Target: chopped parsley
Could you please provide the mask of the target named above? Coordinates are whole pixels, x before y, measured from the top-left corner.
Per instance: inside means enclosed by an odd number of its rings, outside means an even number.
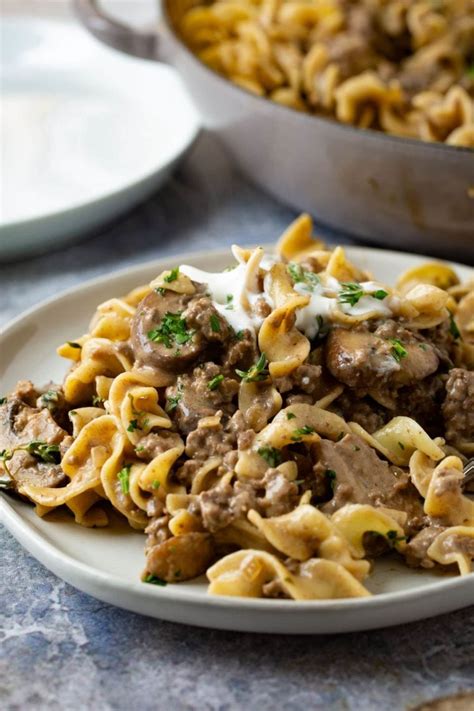
[[[391,545],[393,546],[396,542],[404,541],[408,540],[406,536],[399,536],[395,530],[389,530],[385,535]]]
[[[225,309],[228,310],[234,310],[233,299],[234,298],[232,294],[228,294],[226,297],[226,304]]]
[[[352,282],[341,283],[342,288],[338,298],[339,302],[345,304],[352,306],[356,305],[363,296],[369,296],[379,300],[384,300],[389,294],[383,289],[378,289],[374,292],[365,292],[360,283]]]
[[[453,315],[450,311],[449,314],[450,321],[449,326],[449,331],[451,335],[452,335],[454,339],[460,339],[461,337],[461,333],[454,319]]]
[[[318,326],[318,330],[314,340],[317,341],[322,341],[328,334],[331,328],[329,322],[325,322],[322,316],[318,315],[316,319]]]
[[[78,343],[76,342],[67,341],[67,343],[71,348],[80,349],[83,347]]]
[[[92,398],[92,402],[93,406],[98,407],[99,407],[104,404],[104,400],[97,395],[94,395]]]
[[[130,489],[130,485],[129,481],[131,465],[126,465],[118,472],[117,477],[120,483],[121,489],[123,494],[129,494]]]
[[[293,441],[297,442],[301,441],[303,436],[311,434],[315,431],[313,427],[308,425],[304,425],[303,427],[295,429],[293,434],[291,438]]]
[[[391,354],[396,361],[399,362],[404,358],[407,357],[408,353],[401,340],[397,339],[388,339],[392,345]]]
[[[34,440],[25,446],[20,447],[39,460],[45,463],[55,464],[59,464],[61,459],[59,448],[58,444],[47,444],[46,442],[39,440]]]
[[[170,271],[162,280],[166,283],[170,283],[178,279],[179,273],[179,267],[176,267]]]
[[[266,367],[267,363],[265,353],[262,353],[257,361],[249,370],[245,371],[237,369],[235,372],[241,377],[244,382],[256,382],[264,380],[268,377],[268,371]]]
[[[221,332],[221,326],[219,318],[214,314],[212,314],[209,319],[212,332],[217,333]]]
[[[217,389],[219,385],[224,379],[224,375],[223,374],[219,374],[214,377],[208,382],[208,389],[212,391]]]
[[[295,413],[289,412],[286,415],[286,416],[288,420],[295,419],[296,417]]]
[[[153,490],[157,490],[159,489],[161,484],[160,481],[155,479],[153,481],[151,486]]]
[[[132,420],[130,420],[127,429],[128,432],[133,432],[138,429],[140,429],[137,418]]]
[[[177,406],[181,400],[183,396],[183,395],[182,391],[178,388],[176,395],[167,397],[166,407],[165,408],[167,412],[172,412]]]
[[[337,476],[335,471],[331,469],[326,469],[325,472],[325,476],[332,491],[334,492],[336,484]]]
[[[317,274],[310,271],[304,270],[301,265],[291,262],[288,266],[288,271],[294,283],[303,283],[312,290],[319,284],[320,280]]]
[[[175,345],[182,345],[188,343],[194,334],[194,330],[187,330],[186,320],[181,317],[181,312],[175,313],[167,312],[163,318],[160,325],[154,329],[150,330],[147,335],[150,341],[157,343],[163,343],[167,348],[171,348]]]
[[[363,297],[364,293],[363,289],[359,283],[353,283],[347,282],[341,284],[342,288],[339,294],[338,299],[340,303],[347,304],[354,306]]]
[[[145,447],[142,445],[135,447],[135,451],[137,454],[143,451],[144,451]]]
[[[48,407],[51,405],[57,404],[59,400],[59,392],[55,390],[51,389],[41,395],[40,399],[43,406]]]
[[[240,330],[235,333],[235,337],[237,341],[241,341],[243,339],[244,335],[244,330]]]
[[[166,290],[162,287],[157,287],[156,289],[155,287],[155,292],[162,296],[164,295]]]
[[[144,577],[143,582],[152,584],[160,586],[166,586],[167,582],[164,580],[154,575],[150,574],[149,574]]]
[[[282,459],[281,452],[277,449],[268,445],[267,447],[262,447],[257,450],[257,452],[267,463],[271,467],[277,467],[281,463]]]
[[[429,349],[428,345],[424,343],[420,343],[419,346],[420,349],[424,351],[428,351]]]

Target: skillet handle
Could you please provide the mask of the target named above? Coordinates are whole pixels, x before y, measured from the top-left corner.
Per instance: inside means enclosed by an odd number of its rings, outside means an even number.
[[[74,10],[80,21],[98,40],[115,49],[139,58],[160,61],[167,61],[161,46],[161,39],[156,32],[141,32],[110,17],[105,11],[101,9],[99,0],[74,0]]]

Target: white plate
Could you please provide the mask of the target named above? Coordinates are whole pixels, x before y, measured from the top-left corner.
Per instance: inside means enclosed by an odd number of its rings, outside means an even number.
[[[92,38],[82,29],[66,22],[10,17],[2,21],[2,65],[0,77],[2,92],[2,190],[0,210],[0,256],[9,258],[33,253],[72,239],[127,210],[151,193],[167,178],[179,159],[194,140],[198,131],[197,116],[175,71],[164,65],[130,58],[106,48]]]
[[[164,619],[203,626],[235,630],[282,633],[331,633],[387,626],[440,614],[466,606],[474,601],[474,574],[463,578],[434,572],[408,569],[394,559],[388,559],[378,564],[367,585],[375,595],[370,598],[307,602],[219,597],[208,597],[204,580],[158,587],[141,583],[138,576],[144,564],[144,536],[123,525],[104,529],[84,529],[58,514],[53,522],[35,517],[32,507],[5,495],[0,498],[0,511],[6,526],[27,550],[57,575],[78,588],[102,600],[133,611]],[[39,384],[64,377],[65,363],[55,354],[55,346],[84,332],[96,305],[110,297],[123,294],[138,284],[147,282],[162,270],[185,262],[207,270],[220,270],[230,262],[227,252],[181,256],[136,267],[94,280],[54,298],[20,316],[6,330],[0,342],[3,363],[2,392],[8,392],[19,378],[30,378]],[[391,284],[398,273],[409,266],[422,262],[423,258],[394,252],[348,247],[347,253],[357,264],[372,271],[383,281]],[[472,269],[456,265],[460,278],[472,276]]]

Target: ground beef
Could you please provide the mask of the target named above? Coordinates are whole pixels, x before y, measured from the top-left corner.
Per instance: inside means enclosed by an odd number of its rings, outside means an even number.
[[[404,552],[406,562],[409,567],[417,567],[432,568],[436,564],[427,555],[427,551],[435,539],[441,532],[445,530],[443,526],[433,525],[423,529],[414,536],[407,545]]]
[[[444,424],[441,409],[442,403],[445,396],[445,387],[446,375],[435,374],[416,384],[406,387],[400,388],[397,393],[396,414],[410,417],[417,421],[432,437],[442,436],[444,432]]]
[[[175,432],[163,430],[159,432],[152,432],[141,439],[137,445],[135,451],[138,458],[148,461],[168,450],[179,445],[182,441],[180,436]]]
[[[474,442],[474,371],[468,371],[463,369],[455,368],[450,371],[446,384],[446,398],[443,404],[442,411],[445,423],[446,433],[447,440],[455,446],[463,442]]]
[[[289,512],[296,506],[298,498],[298,486],[277,469],[269,469],[261,479],[253,479],[237,480],[233,485],[219,486],[200,494],[192,503],[189,510],[193,513],[201,516],[204,527],[212,533],[227,526],[235,520],[245,518],[250,509],[255,509],[262,515],[267,517],[278,516]]]
[[[230,376],[235,376],[235,368],[246,370],[258,360],[258,351],[254,334],[248,330],[243,330],[238,336],[231,339],[227,345],[227,349],[223,353],[222,368],[223,372]]]
[[[332,408],[336,413],[340,415],[347,421],[353,421],[357,423],[368,432],[372,433],[383,426],[392,416],[391,412],[382,407],[377,403],[369,398],[357,398],[351,391],[346,391],[339,396],[335,402]]]
[[[156,514],[145,529],[147,536],[145,547],[145,552],[146,552],[155,546],[160,544],[172,536],[171,532],[169,530],[168,525],[170,518],[169,514],[161,512],[156,512]]]
[[[233,401],[238,393],[239,385],[237,378],[232,378],[224,376],[222,380],[215,382],[215,387],[210,388],[209,386],[215,378],[219,379],[222,375],[221,368],[214,363],[208,362],[194,369],[192,374],[184,374],[179,376],[175,385],[171,386],[166,389],[167,402],[175,405],[169,414],[176,425],[179,432],[185,435],[196,429],[200,420],[205,417],[213,415],[219,410],[228,415],[234,414],[236,407]]]
[[[213,305],[209,297],[201,297],[191,301],[183,314],[188,328],[199,332],[210,345],[223,344],[228,340],[231,334],[230,328],[228,323],[218,312]]]
[[[301,394],[308,396],[305,400],[312,403],[322,395],[323,386],[322,379],[322,367],[319,365],[305,364],[298,367],[287,375],[274,379],[274,385],[281,394],[292,393],[290,397]]]

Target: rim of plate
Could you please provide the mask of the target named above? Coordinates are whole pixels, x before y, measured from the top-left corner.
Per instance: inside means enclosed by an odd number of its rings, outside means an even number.
[[[128,192],[170,167],[174,163],[179,161],[183,155],[194,143],[202,130],[202,124],[198,113],[188,95],[177,71],[171,66],[160,62],[152,63],[111,50],[101,43],[94,41],[90,34],[66,19],[33,18],[12,13],[6,15],[2,21],[2,34],[7,31],[8,25],[15,24],[27,24],[42,25],[48,32],[52,26],[58,32],[66,31],[73,34],[87,44],[96,47],[98,53],[110,59],[104,65],[104,72],[110,73],[111,69],[109,62],[117,63],[118,68],[123,69],[127,67],[130,72],[162,72],[173,78],[181,94],[180,100],[187,104],[186,116],[187,129],[173,151],[168,153],[159,165],[141,173],[132,180],[126,180],[118,187],[100,192],[92,197],[69,203],[66,207],[27,217],[5,221],[0,219],[0,231],[20,227],[26,227],[42,221],[46,221],[60,217],[65,217],[74,212],[88,207],[92,207],[104,201],[118,197],[121,193]],[[46,70],[53,68],[48,64]]]
[[[19,531],[20,538],[31,540],[36,551],[46,551],[51,559],[73,573],[79,573],[92,583],[100,583],[108,589],[132,592],[146,598],[156,597],[172,601],[186,602],[205,607],[241,607],[260,610],[287,611],[292,609],[305,610],[343,610],[383,606],[387,604],[409,602],[420,596],[431,597],[459,588],[474,588],[474,572],[467,576],[455,576],[425,585],[421,583],[407,590],[377,593],[369,597],[305,601],[281,600],[214,595],[187,590],[184,586],[174,585],[165,587],[149,586],[140,581],[125,581],[117,576],[81,562],[62,552],[39,533],[10,504],[3,493],[0,497],[0,511],[11,527],[6,526],[14,536],[13,529]],[[218,259],[229,258],[229,248],[224,250],[198,251],[171,255],[107,273],[66,289],[25,310],[3,327],[0,334],[0,346],[23,320],[46,309],[57,301],[74,294],[79,294],[92,288],[103,286],[108,282],[133,277],[147,270],[166,268],[168,264],[181,260],[189,262],[204,257]],[[347,245],[341,245],[350,253],[362,257],[369,252],[384,258],[396,257],[411,258],[416,262],[434,259],[427,256],[398,251]],[[445,262],[456,268],[473,269],[467,265],[453,262]],[[263,244],[264,249],[273,249],[275,245]]]

